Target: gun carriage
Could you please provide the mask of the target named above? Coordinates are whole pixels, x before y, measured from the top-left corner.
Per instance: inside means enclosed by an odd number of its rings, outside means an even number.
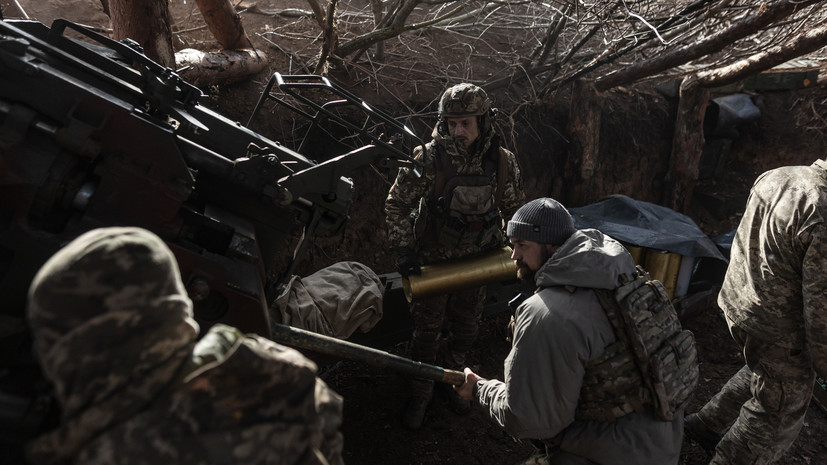
[[[267,305],[283,278],[289,277],[314,234],[335,233],[345,224],[353,200],[354,182],[346,176],[355,169],[371,163],[384,170],[417,164],[409,155],[414,145],[422,143],[407,127],[321,76],[273,76],[256,107],[256,114],[277,93],[290,95],[302,105],[287,108],[307,121],[307,141],[318,136],[323,126],[332,123],[351,132],[347,144],[333,144],[340,152],[300,153],[311,149],[307,143],[292,149],[202,106],[203,93],[170,70],[148,59],[133,40],[115,41],[77,24],[57,19],[50,28],[36,21],[0,21],[0,296],[0,396],[2,432],[24,437],[38,429],[44,408],[35,364],[30,358],[29,343],[23,314],[28,286],[38,269],[55,251],[85,231],[102,226],[127,225],[147,228],[164,239],[178,259],[182,278],[193,301],[195,318],[204,329],[219,321],[245,331],[269,335]],[[302,233],[286,269],[275,269],[274,258],[287,256],[296,231]],[[360,115],[355,122],[341,115]],[[317,98],[302,97],[309,92]]]

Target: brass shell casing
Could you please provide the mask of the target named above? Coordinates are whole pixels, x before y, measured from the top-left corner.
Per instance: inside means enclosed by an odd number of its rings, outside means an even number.
[[[670,299],[675,298],[675,290],[682,257],[680,254],[660,250],[648,249],[645,255],[644,269],[648,271],[652,279],[657,279],[662,283]]]
[[[406,278],[402,278],[403,291],[408,303],[418,298],[476,287],[492,283],[516,279],[516,265],[511,258],[512,249],[508,246],[503,248],[460,259],[454,259],[421,267],[421,275],[412,275]]]

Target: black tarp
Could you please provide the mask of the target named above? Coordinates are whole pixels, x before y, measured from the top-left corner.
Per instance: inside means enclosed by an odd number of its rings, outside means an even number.
[[[665,207],[650,203],[636,200],[622,195],[613,195],[591,205],[569,209],[577,229],[594,228],[622,242],[637,246],[667,251],[691,257],[705,257],[717,259],[726,262],[727,260],[713,241],[687,216]]]

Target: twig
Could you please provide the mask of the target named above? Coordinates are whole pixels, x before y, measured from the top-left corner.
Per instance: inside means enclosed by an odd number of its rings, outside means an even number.
[[[29,20],[30,18],[28,15],[17,0],[11,0],[15,7],[16,7],[20,14],[23,19]]]
[[[267,42],[272,46],[280,51],[286,55],[290,58],[291,64],[294,60],[298,63],[301,63],[301,58],[296,54],[290,51],[286,50],[279,45],[265,37],[264,34],[258,34],[258,36]],[[300,71],[305,71],[310,72],[308,67],[306,64],[297,70]]]
[[[338,0],[330,0],[326,13],[324,30],[324,38],[319,61],[318,61],[314,71],[315,74],[326,74],[328,58],[330,57],[333,50],[335,50],[337,40],[334,23],[335,17],[335,13]]]

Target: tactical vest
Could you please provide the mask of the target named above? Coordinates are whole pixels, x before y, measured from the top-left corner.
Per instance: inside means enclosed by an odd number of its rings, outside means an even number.
[[[649,411],[659,420],[671,421],[684,409],[697,384],[699,371],[694,337],[690,331],[683,330],[673,306],[662,284],[656,280],[652,280],[642,268],[637,267],[637,277],[614,290],[594,290],[614,330],[617,341],[608,346],[600,357],[587,364],[575,417],[579,420],[611,421],[631,413]]]
[[[436,174],[432,193],[426,201],[427,215],[425,235],[431,241],[439,246],[454,249],[462,249],[478,246],[483,247],[497,245],[502,242],[502,221],[498,208],[504,190],[507,177],[507,159],[495,135],[488,150],[482,159],[483,175],[458,175],[445,150],[438,143],[434,148],[434,159]],[[496,186],[493,178],[496,171]]]

